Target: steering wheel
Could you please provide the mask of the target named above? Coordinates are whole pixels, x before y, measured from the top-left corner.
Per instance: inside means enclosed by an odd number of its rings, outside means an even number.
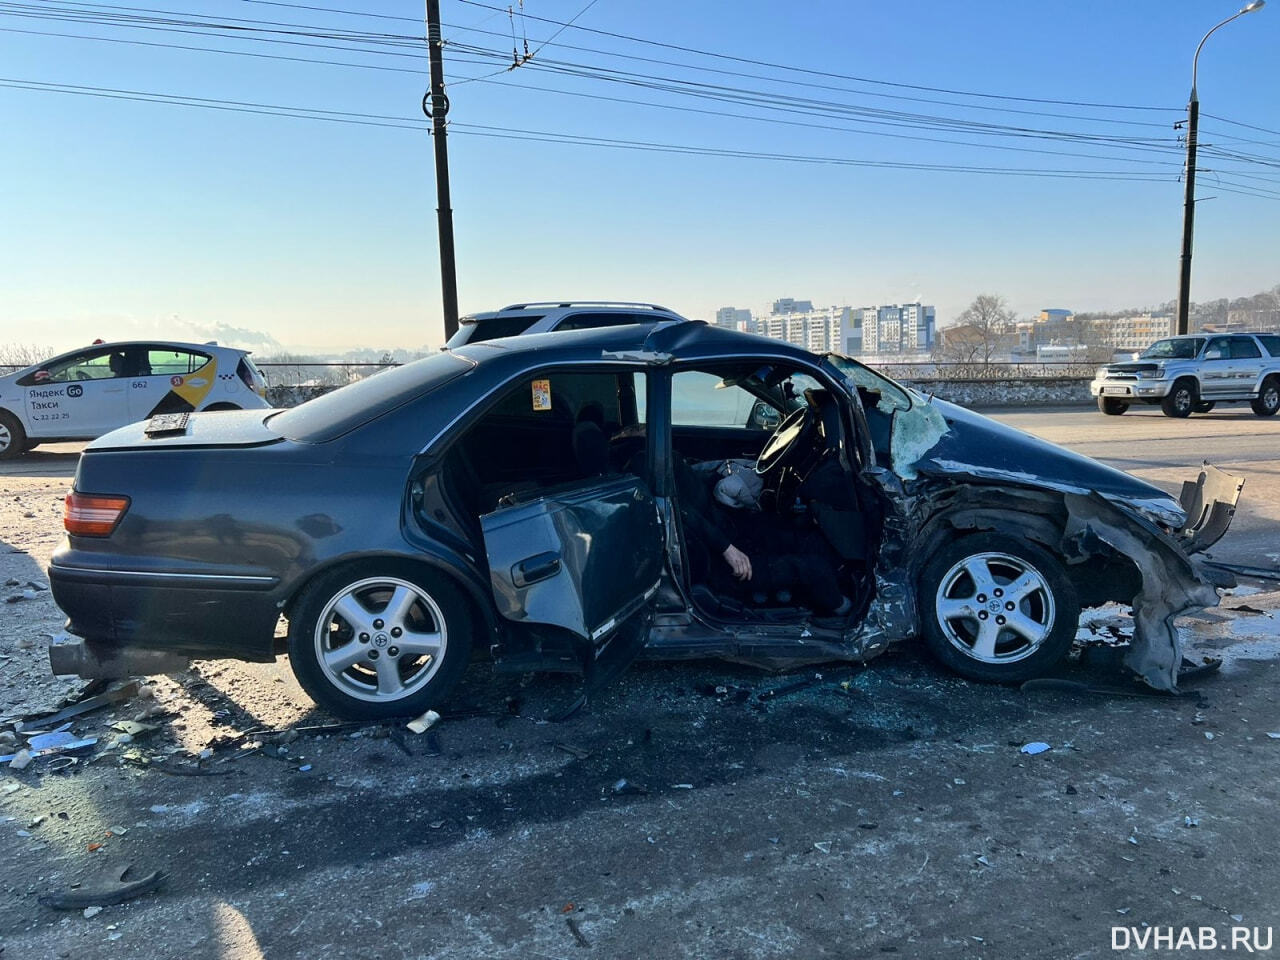
[[[790,462],[810,447],[816,427],[817,421],[809,405],[806,404],[785,417],[778,426],[759,454],[755,469],[757,474],[763,476]]]

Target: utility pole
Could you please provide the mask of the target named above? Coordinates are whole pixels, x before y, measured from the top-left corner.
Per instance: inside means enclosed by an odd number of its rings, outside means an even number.
[[[452,213],[450,198],[446,129],[446,117],[449,107],[444,85],[440,12],[440,0],[425,0],[430,64],[430,91],[423,104],[424,111],[431,120],[435,162],[439,243],[445,340],[458,331],[458,306]]]
[[[1195,186],[1199,101],[1194,85],[1191,94],[1187,135],[1187,157],[1185,171],[1184,211],[1176,321],[1176,334],[1181,335],[1188,333],[1190,297],[1190,288],[1195,206]]]
[[[1178,335],[1188,334],[1190,298],[1190,287],[1195,197],[1194,192],[1196,167],[1199,105],[1197,86],[1198,57],[1205,43],[1212,34],[1223,26],[1246,14],[1257,11],[1265,5],[1265,0],[1253,0],[1236,13],[1217,24],[1206,33],[1197,46],[1193,59],[1193,74],[1188,112],[1187,151],[1185,178],[1184,213],[1176,323]]]

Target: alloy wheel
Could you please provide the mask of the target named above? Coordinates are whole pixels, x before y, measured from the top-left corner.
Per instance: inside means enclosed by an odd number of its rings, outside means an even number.
[[[1008,554],[989,552],[968,556],[955,563],[941,579],[935,594],[935,614],[947,641],[967,657],[989,664],[1006,664],[1022,660],[1034,654],[1048,638],[1054,626],[1055,606],[1052,591],[1044,575],[1027,561]]]
[[[437,602],[420,586],[396,577],[372,577],[349,584],[329,599],[316,623],[314,634],[315,655],[323,676],[343,693],[364,701],[381,702],[400,700],[424,688],[441,668],[447,646],[447,631],[444,617]]]

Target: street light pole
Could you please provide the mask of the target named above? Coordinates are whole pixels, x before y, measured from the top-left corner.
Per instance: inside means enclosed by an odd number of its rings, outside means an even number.
[[[1188,333],[1189,319],[1191,268],[1195,205],[1195,183],[1198,131],[1199,103],[1197,89],[1198,58],[1205,42],[1216,31],[1239,17],[1262,8],[1266,0],[1253,0],[1234,15],[1217,24],[1204,35],[1196,49],[1193,59],[1193,77],[1188,108],[1187,147],[1187,156],[1185,173],[1184,212],[1180,266],[1179,289],[1177,303],[1176,332],[1180,335]]]

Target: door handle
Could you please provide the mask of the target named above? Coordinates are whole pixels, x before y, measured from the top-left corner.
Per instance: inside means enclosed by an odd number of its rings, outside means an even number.
[[[524,587],[549,578],[558,573],[561,567],[561,558],[558,552],[550,551],[523,560],[513,565],[511,569],[512,581],[516,587]]]

